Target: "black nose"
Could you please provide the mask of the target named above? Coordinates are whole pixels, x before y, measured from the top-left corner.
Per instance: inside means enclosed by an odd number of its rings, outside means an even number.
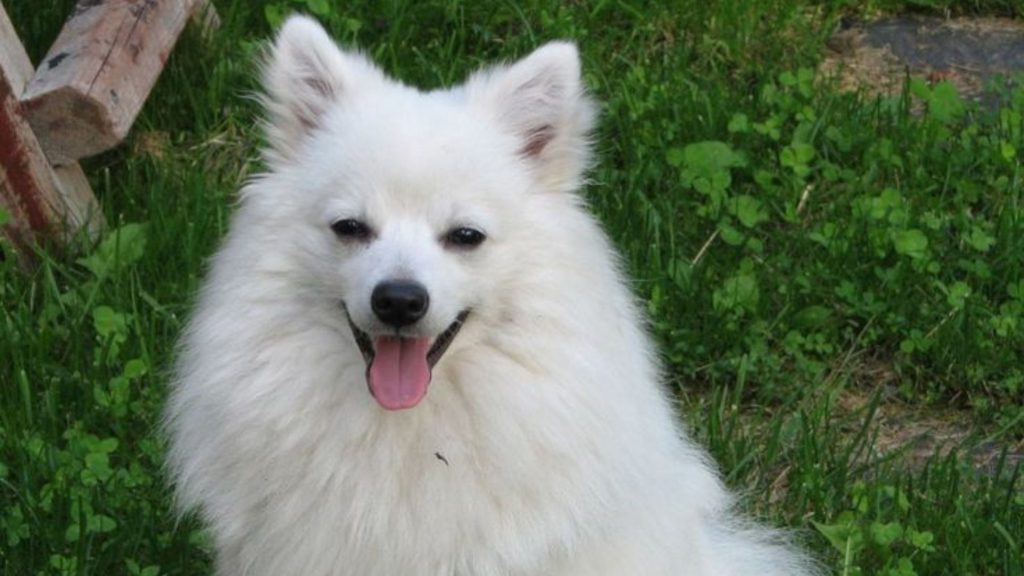
[[[407,280],[383,281],[375,287],[371,297],[371,304],[374,314],[384,323],[395,328],[400,328],[414,323],[424,316],[429,306],[429,295],[425,287],[417,282]]]

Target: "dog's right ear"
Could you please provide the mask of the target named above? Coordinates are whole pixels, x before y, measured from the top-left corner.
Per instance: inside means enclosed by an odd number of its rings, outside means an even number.
[[[384,78],[381,72],[363,56],[341,51],[318,22],[306,16],[296,15],[289,18],[283,25],[266,57],[263,70],[264,95],[262,101],[267,112],[266,135],[270,149],[266,151],[270,161],[286,161],[294,157],[298,146],[308,135],[320,126],[325,115],[334,104],[371,85],[380,83]]]

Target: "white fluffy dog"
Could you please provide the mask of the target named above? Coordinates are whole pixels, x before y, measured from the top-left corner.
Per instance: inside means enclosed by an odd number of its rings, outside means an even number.
[[[364,57],[339,50],[317,22],[295,16],[286,22],[269,54],[265,75],[269,170],[246,187],[226,241],[216,256],[182,346],[165,421],[171,442],[169,466],[183,509],[198,509],[215,537],[217,574],[290,576],[807,575],[814,570],[776,534],[737,518],[706,454],[687,438],[660,383],[656,356],[609,242],[576,194],[589,160],[588,140],[595,109],[584,93],[576,49],[568,43],[549,43],[519,62],[478,72],[459,88],[425,93],[390,80]]]

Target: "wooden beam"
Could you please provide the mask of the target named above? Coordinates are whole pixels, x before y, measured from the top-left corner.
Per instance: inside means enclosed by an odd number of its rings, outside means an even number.
[[[76,162],[53,170],[23,113],[19,98],[33,73],[32,66],[2,5],[0,5],[0,203],[13,217],[3,231],[20,245],[46,237],[68,240],[84,229],[93,239],[103,226],[103,219],[84,174]]]
[[[92,0],[79,3],[39,67],[23,98],[25,113],[52,164],[62,165],[112,148],[124,139],[160,73],[176,41],[192,14],[196,0]]]

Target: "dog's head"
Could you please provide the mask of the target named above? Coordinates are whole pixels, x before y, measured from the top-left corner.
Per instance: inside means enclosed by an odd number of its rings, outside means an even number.
[[[247,191],[246,200],[298,268],[310,292],[333,303],[367,364],[366,376],[371,393],[385,409],[414,407],[425,395],[434,367],[448,351],[470,344],[459,339],[461,326],[500,312],[502,297],[510,297],[504,285],[530,264],[531,252],[538,249],[557,197],[570,195],[578,186],[588,160],[587,135],[593,119],[592,107],[583,92],[576,49],[568,43],[550,43],[518,62],[476,73],[462,87],[425,93],[392,81],[362,55],[340,50],[318,24],[301,15],[287,20],[269,53],[264,73],[268,171]]]

